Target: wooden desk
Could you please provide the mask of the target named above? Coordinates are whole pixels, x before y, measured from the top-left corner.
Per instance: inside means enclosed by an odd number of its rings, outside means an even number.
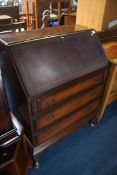
[[[0,22],[1,20],[0,25],[0,32],[8,31],[12,32],[10,31],[16,31],[17,28],[20,32],[21,28],[24,28],[25,30],[27,29],[26,22],[24,21],[20,21],[19,8],[18,6],[6,6],[4,7],[0,7],[0,14],[1,18]]]
[[[25,121],[23,124],[27,135],[33,147],[33,156],[38,156],[44,149],[78,129],[80,127],[92,120],[97,118],[99,108],[105,82],[105,75],[107,67],[107,61],[103,53],[100,42],[92,30],[90,31],[75,32],[84,29],[84,27],[78,26],[61,26],[63,27],[48,28],[37,31],[31,31],[15,34],[10,35],[10,37],[7,35],[1,36],[1,44],[5,46],[1,52],[4,53],[4,48],[8,47],[13,55],[13,60],[17,65],[17,72],[20,72],[19,77],[24,88],[23,89],[19,86],[18,92],[21,92],[20,97],[22,97],[22,101],[18,108],[22,117]],[[16,75],[18,81],[17,74],[14,69],[14,76]],[[7,66],[7,61],[5,58],[6,54],[4,57]],[[21,51],[18,54],[17,49]],[[84,46],[85,39],[87,41]],[[10,59],[9,54],[8,57]]]
[[[0,20],[12,19],[13,18],[7,15],[0,15]]]
[[[104,96],[100,110],[100,115],[99,113],[98,122],[102,117],[104,112],[107,105],[116,100],[117,100],[117,41],[113,41],[109,42],[103,43],[103,47],[107,56],[108,59],[110,63],[109,74],[108,72],[108,77],[105,90],[104,95]]]
[[[10,24],[12,21],[12,17],[11,17],[7,15],[0,15],[0,25],[6,24]]]

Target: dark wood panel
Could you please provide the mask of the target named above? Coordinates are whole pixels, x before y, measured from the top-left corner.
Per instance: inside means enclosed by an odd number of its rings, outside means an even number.
[[[102,43],[110,42],[115,41],[117,41],[117,29],[116,28],[114,29],[104,31],[98,32],[98,35]]]
[[[49,1],[45,0],[38,0],[37,2],[38,6],[39,20],[39,28],[41,28],[43,23],[42,21],[43,13],[45,10],[49,10]]]
[[[7,15],[13,18],[13,20],[17,19],[19,22],[19,7],[17,6],[8,6],[4,7],[0,7],[0,15]]]
[[[23,135],[21,138],[17,139],[14,143],[6,145],[6,147],[1,148],[0,157],[0,174],[6,174],[6,172],[10,175],[26,175],[27,173],[28,167],[31,166],[33,160],[31,156],[28,151],[27,147],[29,146],[29,143],[27,143],[27,140],[25,136]]]
[[[1,71],[0,72],[0,135],[6,132],[6,131],[11,129],[12,127],[11,117],[9,111],[7,100],[6,94],[4,88],[2,80]]]

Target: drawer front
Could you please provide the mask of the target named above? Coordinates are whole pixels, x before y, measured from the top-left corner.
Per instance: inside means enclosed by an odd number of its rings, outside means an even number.
[[[62,131],[64,129],[72,125],[82,118],[84,118],[84,117],[92,112],[97,109],[97,108],[99,104],[99,100],[95,100],[97,101],[94,101],[85,107],[84,107],[78,111],[69,116],[68,116],[61,121],[47,129],[44,129],[44,130],[40,132],[38,136],[36,136],[36,140],[38,140],[38,143],[41,144],[46,141],[50,138]]]
[[[44,97],[42,99],[40,102],[40,110],[43,110],[59,102],[76,94],[88,88],[92,87],[92,86],[97,84],[103,81],[104,77],[104,71],[102,71],[98,72],[97,74],[95,74],[91,77],[83,81],[79,82],[76,83],[60,91]]]
[[[70,99],[67,103],[60,106],[51,111],[44,115],[44,114],[40,116],[36,119],[34,119],[34,128],[39,129],[41,129],[52,123],[57,120],[62,118],[71,112],[74,112],[72,111],[76,110],[82,106],[86,104],[92,100],[97,99],[95,98],[100,97],[101,93],[102,93],[103,85],[99,85],[99,86],[89,90],[89,91],[84,93],[79,96],[76,97],[71,100]]]

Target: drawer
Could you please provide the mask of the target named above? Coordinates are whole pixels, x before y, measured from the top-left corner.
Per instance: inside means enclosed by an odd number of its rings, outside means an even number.
[[[100,85],[96,87],[92,89],[91,89],[87,92],[81,94],[70,100],[64,104],[60,105],[57,107],[53,109],[49,112],[48,112],[45,114],[43,114],[34,119],[34,128],[39,129],[41,129],[52,123],[57,120],[62,118],[68,114],[76,110],[82,106],[97,98],[101,96],[102,91],[103,87],[103,85]]]
[[[40,101],[40,105],[39,109],[42,110],[43,110],[57,103],[74,95],[80,92],[97,84],[103,81],[104,77],[104,70],[97,73],[95,73],[91,76],[87,78],[89,79],[86,79],[71,85],[72,86],[69,86],[64,89],[62,89],[62,90],[49,95],[43,97]]]
[[[36,136],[36,140],[38,140],[38,143],[41,144],[45,141],[47,141],[47,140],[63,130],[64,129],[72,125],[85,116],[96,110],[99,104],[99,99],[95,101],[94,101],[88,105],[84,107],[78,111],[74,113],[73,114],[68,116],[62,120],[60,121],[56,124],[52,126],[47,129],[44,129],[44,130],[40,132],[38,136]]]

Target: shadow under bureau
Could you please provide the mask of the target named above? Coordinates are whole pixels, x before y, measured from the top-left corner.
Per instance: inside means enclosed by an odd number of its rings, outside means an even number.
[[[53,30],[53,36],[51,31],[51,36],[49,33],[45,35],[43,30],[32,33],[36,37],[30,38],[30,32],[26,34],[22,40],[19,33],[5,38],[5,34],[1,40],[1,52],[7,65],[8,60],[13,72],[11,77],[16,77],[12,88],[17,92],[18,105],[17,106],[20,113],[20,121],[24,124],[25,132],[33,147],[33,156],[37,155],[50,145],[73,132],[83,125],[96,118],[98,113],[101,100],[103,93],[107,71],[107,61],[95,30],[78,31],[70,31],[66,33],[62,30],[58,31],[55,29],[50,29]],[[29,39],[26,38],[29,33]],[[15,37],[14,41],[12,40],[13,36]]]

